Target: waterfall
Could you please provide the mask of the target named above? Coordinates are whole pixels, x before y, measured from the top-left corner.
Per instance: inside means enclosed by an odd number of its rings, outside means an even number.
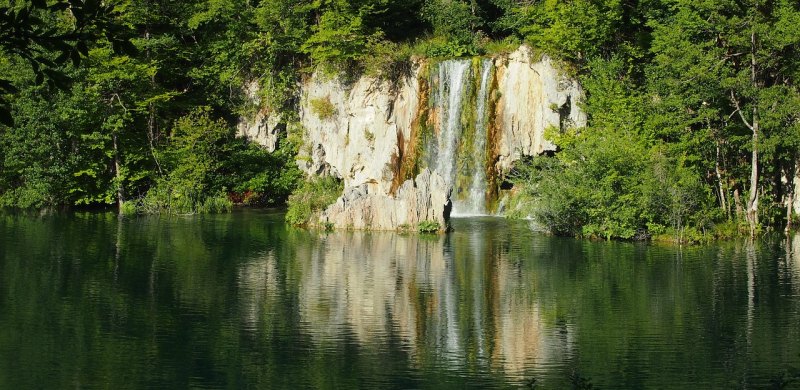
[[[492,73],[493,65],[492,61],[485,58],[482,62],[481,80],[476,102],[477,107],[476,112],[473,148],[472,152],[474,157],[473,163],[470,167],[472,180],[466,197],[463,201],[455,202],[454,207],[454,214],[461,215],[486,215],[486,189],[487,185],[485,169],[488,120],[487,114],[490,77]]]
[[[438,139],[438,149],[435,155],[436,160],[433,165],[441,176],[448,180],[448,184],[455,184],[456,166],[458,143],[461,133],[461,118],[463,107],[463,98],[465,85],[469,74],[471,62],[467,60],[450,60],[441,63],[438,68],[438,76],[439,84],[437,100],[439,107],[439,123],[441,127]]]
[[[487,143],[489,120],[489,95],[493,71],[493,62],[489,59],[485,59],[480,62],[480,71],[472,72],[473,64],[472,60],[451,60],[440,63],[434,76],[436,81],[435,104],[437,111],[438,135],[432,144],[429,163],[453,188],[453,206],[452,215],[461,216],[487,215],[486,204],[487,180],[486,173]],[[480,73],[480,82],[476,84],[474,78]]]

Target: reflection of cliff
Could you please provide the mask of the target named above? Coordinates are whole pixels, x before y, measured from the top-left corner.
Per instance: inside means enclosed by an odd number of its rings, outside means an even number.
[[[520,375],[533,364],[546,360],[550,341],[541,323],[540,312],[531,284],[532,278],[521,277],[515,266],[506,260],[502,250],[482,242],[482,237],[459,237],[454,235],[426,238],[415,235],[379,234],[368,235],[337,232],[322,237],[312,243],[307,252],[298,254],[298,302],[301,324],[317,344],[326,345],[351,334],[363,348],[382,348],[388,340],[399,340],[415,361],[426,364],[438,362],[448,367],[483,366],[491,365],[508,374]]]
[[[259,321],[263,316],[263,310],[265,307],[265,300],[272,298],[277,296],[278,274],[276,259],[274,252],[270,251],[257,258],[242,264],[239,268],[237,279],[240,295],[239,301],[242,306],[241,311],[243,317],[242,319],[245,329],[251,330],[256,329]]]
[[[787,260],[790,264],[789,267],[794,276],[798,280],[800,280],[800,233],[793,235],[791,242],[791,255],[787,256]],[[793,283],[793,285],[797,291],[798,296],[800,296],[800,283]]]
[[[415,237],[402,237],[398,235],[367,235],[343,233],[336,233],[325,236],[315,243],[307,254],[301,254],[298,260],[303,270],[299,286],[299,309],[302,320],[308,323],[308,330],[316,341],[339,337],[343,331],[352,332],[365,347],[392,332],[397,333],[404,341],[413,344],[417,341],[418,323],[417,311],[426,310],[420,307],[424,302],[414,298],[430,285],[429,279],[434,278],[443,271],[441,241],[421,241]]]
[[[523,373],[525,362],[531,359],[539,359],[544,356],[546,345],[542,340],[543,334],[542,324],[540,318],[539,307],[528,280],[516,274],[514,267],[507,262],[498,262],[498,288],[499,293],[498,302],[500,314],[496,334],[496,342],[499,347],[495,352],[499,355],[496,359],[500,359],[505,363],[504,367],[508,372],[517,373]]]

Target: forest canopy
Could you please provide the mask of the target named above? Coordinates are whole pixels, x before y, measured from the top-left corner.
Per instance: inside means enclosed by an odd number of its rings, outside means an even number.
[[[236,120],[251,109],[243,85],[258,80],[262,105],[283,113],[286,123],[294,121],[298,80],[315,69],[395,78],[398,67],[415,56],[438,58],[477,56],[512,50],[523,43],[556,59],[584,85],[588,128],[551,135],[561,151],[553,158],[538,157],[517,166],[513,174],[521,200],[517,212],[532,215],[554,233],[631,239],[669,233],[688,237],[787,227],[796,218],[792,213],[800,138],[800,95],[796,84],[800,71],[800,2],[789,0],[211,0],[28,1],[0,0],[0,109],[15,120],[0,126],[0,206],[23,208],[117,204],[120,209],[177,212],[225,210],[233,199],[258,204],[283,204],[302,178],[293,161],[298,145],[292,135],[283,138],[276,153],[234,138]]]

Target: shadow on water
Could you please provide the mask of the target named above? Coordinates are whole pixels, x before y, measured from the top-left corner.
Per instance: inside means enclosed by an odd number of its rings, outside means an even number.
[[[281,213],[240,211],[220,216],[118,218],[112,214],[0,215],[0,388],[118,387],[123,388],[511,388],[798,388],[800,384],[800,239],[676,248],[614,242],[594,242],[544,236],[533,232],[526,222],[489,218],[454,219],[455,231],[441,236],[383,233],[305,231],[284,226]]]

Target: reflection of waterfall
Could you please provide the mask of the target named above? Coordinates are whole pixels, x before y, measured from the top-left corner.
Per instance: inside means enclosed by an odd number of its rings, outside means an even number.
[[[473,311],[474,309],[473,322],[474,332],[477,344],[477,357],[481,359],[486,358],[486,350],[485,346],[486,340],[484,325],[485,308],[484,307],[484,291],[486,291],[484,280],[485,272],[486,272],[484,258],[484,242],[482,234],[479,230],[475,230],[471,235],[471,255],[469,260],[477,267],[476,272],[472,272],[473,296]]]
[[[471,62],[467,60],[450,60],[440,64],[438,69],[439,87],[437,96],[439,107],[439,123],[441,127],[438,142],[438,151],[435,163],[436,170],[451,184],[455,183],[457,148],[458,150],[458,140],[461,135],[461,121],[465,83],[469,74]]]
[[[524,375],[534,361],[542,362],[551,348],[546,345],[552,340],[542,333],[539,306],[533,295],[520,295],[534,283],[531,279],[519,277],[517,267],[500,255],[496,263],[488,259],[485,237],[477,231],[469,235],[435,239],[386,233],[377,233],[368,235],[339,232],[330,233],[322,239],[313,241],[298,256],[298,304],[302,330],[317,344],[327,348],[344,334],[352,335],[363,348],[383,349],[387,340],[399,340],[414,360],[423,364],[437,363],[449,369],[459,370],[476,365],[482,367],[493,366],[512,376]]]
[[[445,253],[445,272],[443,276],[441,293],[442,297],[440,299],[444,304],[441,310],[440,317],[444,317],[444,323],[437,329],[441,331],[444,326],[445,334],[440,339],[444,338],[443,352],[445,352],[449,360],[456,361],[463,355],[463,351],[461,347],[461,339],[463,335],[460,331],[458,321],[459,301],[457,286],[457,277],[455,274],[455,265],[452,253]]]
[[[481,80],[476,102],[477,107],[474,128],[472,158],[469,166],[472,179],[465,199],[454,202],[454,214],[461,215],[486,215],[486,207],[485,203],[487,183],[485,169],[488,120],[488,103],[490,80],[493,68],[493,64],[491,60],[485,58],[482,62]]]

